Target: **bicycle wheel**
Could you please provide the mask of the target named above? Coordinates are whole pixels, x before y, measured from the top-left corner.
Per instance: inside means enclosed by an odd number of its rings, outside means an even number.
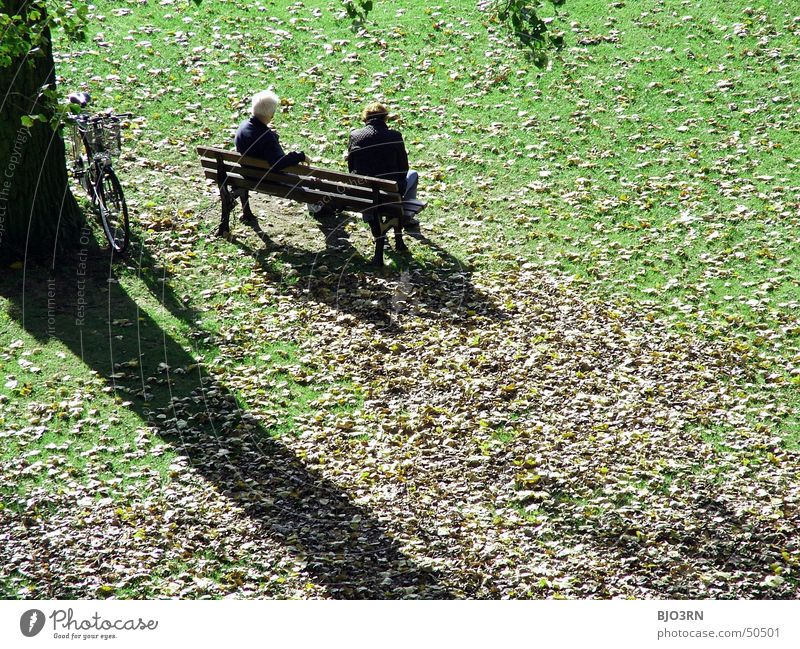
[[[122,188],[113,170],[106,166],[102,170],[95,186],[95,191],[99,208],[102,225],[106,236],[113,250],[118,253],[123,253],[128,246],[130,234],[128,212]]]
[[[80,155],[73,159],[72,175],[79,183],[93,204],[96,202],[95,191],[96,179],[97,175],[93,165],[88,162],[85,156]]]
[[[93,204],[97,204],[97,194],[96,190],[98,175],[98,164],[88,162],[83,155],[76,161],[75,170],[76,174],[82,187]]]

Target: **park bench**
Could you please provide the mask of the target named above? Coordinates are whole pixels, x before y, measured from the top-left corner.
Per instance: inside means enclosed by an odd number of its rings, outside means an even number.
[[[217,235],[223,236],[230,232],[230,215],[238,199],[245,191],[261,193],[305,203],[320,205],[329,210],[359,212],[369,224],[375,243],[373,264],[382,266],[386,235],[393,227],[395,234],[395,249],[400,252],[408,250],[402,238],[401,220],[403,213],[403,205],[396,182],[382,179],[299,165],[285,168],[278,172],[271,172],[272,165],[263,160],[240,155],[236,152],[212,147],[197,147],[205,177],[215,182],[219,188],[222,205],[222,216]]]

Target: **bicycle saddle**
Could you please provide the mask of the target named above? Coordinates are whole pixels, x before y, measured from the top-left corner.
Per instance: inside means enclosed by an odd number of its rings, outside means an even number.
[[[81,108],[85,108],[91,100],[89,93],[85,92],[79,92],[75,93],[70,93],[68,96],[70,103],[78,104]]]

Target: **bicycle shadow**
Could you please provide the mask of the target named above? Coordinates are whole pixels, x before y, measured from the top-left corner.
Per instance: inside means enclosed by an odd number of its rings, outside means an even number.
[[[136,277],[144,283],[148,290],[158,301],[160,306],[166,309],[171,315],[191,328],[197,327],[202,315],[191,303],[188,299],[177,295],[175,288],[175,275],[170,269],[169,264],[162,262],[152,254],[145,241],[136,234],[132,234],[130,247],[125,260],[130,268],[136,273]],[[109,266],[109,274],[113,273],[113,268]]]
[[[191,353],[157,323],[118,282],[113,280],[99,254],[64,263],[55,275],[30,269],[24,280],[18,274],[0,277],[0,296],[9,302],[9,314],[41,344],[57,339],[89,368],[98,372],[141,420],[158,428],[159,435],[188,460],[196,472],[256,524],[258,536],[268,536],[307,559],[307,574],[336,598],[446,598],[452,596],[434,572],[419,566],[401,551],[400,546],[367,510],[354,504],[344,490],[307,465],[254,418],[237,406],[236,395],[221,381],[208,373]],[[192,318],[192,313],[156,277],[155,284],[177,312]],[[188,424],[185,430],[172,429],[178,416]],[[134,362],[135,370],[121,369]]]

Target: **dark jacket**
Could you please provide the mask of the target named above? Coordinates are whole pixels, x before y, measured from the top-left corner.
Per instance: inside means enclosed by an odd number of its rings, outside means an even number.
[[[235,148],[240,154],[264,160],[273,165],[273,171],[279,171],[284,168],[294,165],[305,160],[305,154],[301,152],[291,152],[286,154],[281,147],[277,133],[269,128],[256,117],[251,117],[240,124],[235,137]]]
[[[396,181],[398,185],[401,196],[405,193],[406,185],[406,174],[409,169],[408,159],[402,136],[399,132],[388,128],[387,124],[380,118],[368,120],[365,127],[350,132],[348,151],[348,168],[351,173]]]

